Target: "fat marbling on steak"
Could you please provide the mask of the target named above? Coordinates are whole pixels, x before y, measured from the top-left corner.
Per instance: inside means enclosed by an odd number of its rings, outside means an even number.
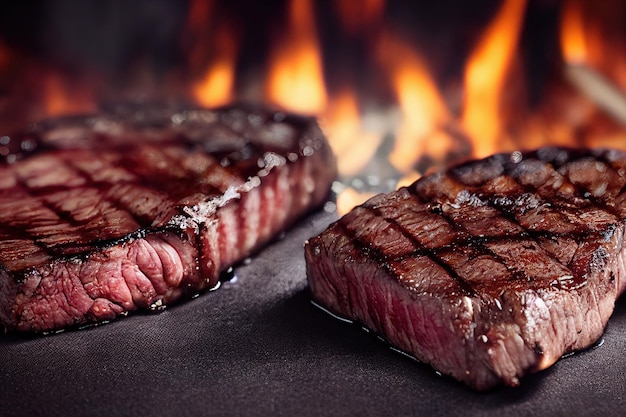
[[[464,164],[421,178],[413,184],[386,195],[379,195],[354,209],[306,244],[307,273],[313,298],[331,312],[356,321],[384,336],[391,344],[476,389],[486,390],[502,384],[516,386],[523,375],[547,368],[565,354],[591,346],[602,336],[618,296],[624,291],[626,192],[626,152],[607,150],[578,150],[548,147],[534,152],[502,154]]]
[[[1,137],[0,144],[0,287],[0,323],[10,330],[43,332],[110,320],[137,309],[159,309],[171,302],[218,285],[220,272],[251,254],[324,200],[335,174],[335,160],[315,120],[268,110],[233,107],[216,109],[116,108],[115,109],[95,115],[66,117],[41,122],[24,134]]]

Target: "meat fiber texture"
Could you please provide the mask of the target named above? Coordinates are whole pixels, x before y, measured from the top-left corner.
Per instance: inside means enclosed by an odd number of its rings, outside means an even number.
[[[6,329],[29,332],[44,332],[105,322],[139,309],[160,310],[167,304],[219,286],[221,272],[255,252],[309,211],[323,204],[336,173],[334,156],[314,119],[254,108],[232,107],[214,110],[140,106],[118,108],[101,114],[60,118],[41,122],[25,133],[2,137],[5,151],[0,166],[0,322]]]
[[[376,196],[353,210],[306,244],[307,275],[313,298],[332,313],[357,322],[385,337],[393,346],[476,389],[485,391],[500,385],[518,386],[523,375],[548,368],[565,354],[592,346],[602,335],[625,284],[624,220],[626,213],[626,153],[612,150],[576,150],[546,147],[535,152],[501,154],[482,160],[469,162],[429,176],[389,194]]]

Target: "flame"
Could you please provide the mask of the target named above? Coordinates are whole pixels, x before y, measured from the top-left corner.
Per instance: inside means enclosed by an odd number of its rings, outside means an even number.
[[[414,171],[407,174],[400,179],[397,184],[397,188],[402,187],[408,186],[422,177],[422,175],[416,171]]]
[[[491,154],[500,150],[497,143],[503,131],[501,114],[499,110],[506,79],[514,54],[522,26],[526,2],[522,0],[507,0],[501,7],[494,19],[485,30],[484,35],[471,55],[466,68],[464,85],[466,98],[461,122],[466,132],[475,141],[474,156],[481,157]]]
[[[351,188],[345,188],[337,197],[337,213],[344,214],[350,211],[354,207],[363,203],[367,200],[375,195],[375,193],[367,192],[359,192]]]
[[[46,116],[55,116],[73,113],[80,113],[94,111],[98,108],[94,92],[85,86],[88,84],[84,82],[73,82],[66,76],[57,72],[50,72],[45,75],[43,79],[43,105]]]
[[[575,0],[571,0],[564,3],[564,8],[561,21],[560,30],[560,38],[562,53],[565,60],[570,63],[578,63],[585,62],[587,57],[587,44],[586,40],[582,6],[582,2]]]
[[[337,45],[329,45],[336,54],[344,47],[353,48],[329,67],[336,81],[347,73],[355,79],[339,87],[325,85],[322,46],[318,37],[314,7],[318,4],[310,0],[288,0],[284,31],[270,45],[266,73],[258,70],[255,74],[267,76],[245,92],[245,99],[268,102],[289,111],[318,116],[338,160],[340,180],[345,187],[338,197],[338,210],[342,214],[371,195],[371,189],[404,185],[456,158],[481,157],[515,147],[538,147],[552,144],[590,146],[598,144],[624,148],[626,119],[626,46],[622,29],[625,6],[592,4],[583,0],[556,1],[562,9],[559,34],[565,69],[537,103],[515,102],[519,90],[529,91],[523,86],[525,65],[513,65],[523,57],[517,51],[528,2],[524,0],[507,0],[500,2],[493,18],[467,58],[462,80],[445,78],[455,75],[438,54],[437,62],[445,71],[434,73],[427,56],[417,47],[420,31],[411,37],[402,37],[384,25],[398,17],[384,0],[337,0],[323,9],[334,12],[342,29],[341,33],[331,32],[337,39]],[[213,0],[190,0],[181,42],[187,60],[171,72],[184,75],[182,93],[205,107],[219,106],[242,98],[235,96],[250,79],[237,80],[237,68],[250,60],[237,61],[247,47],[259,46],[254,42],[245,42],[249,25],[233,25],[248,16],[236,16],[226,3]],[[95,109],[96,88],[84,76],[77,80],[47,65],[25,54],[0,40],[1,110],[20,108],[6,105],[9,95],[19,96],[25,107],[33,105],[37,115],[51,116]],[[379,183],[369,179],[380,174]],[[356,63],[367,69],[349,67]]]
[[[335,155],[340,155],[338,162],[338,170],[341,176],[357,175],[374,156],[384,136],[379,132],[367,131],[364,127],[362,122],[363,118],[359,111],[356,93],[352,90],[346,88],[335,96],[330,102],[326,111],[327,115],[324,124],[330,145]]]
[[[450,115],[435,83],[421,57],[411,48],[387,33],[381,37],[377,50],[378,60],[387,70],[401,110],[403,121],[397,132],[395,145],[389,157],[390,162],[401,172],[408,172],[412,167],[415,161],[423,154],[425,143],[430,134],[434,133],[450,120]]]
[[[289,110],[307,114],[320,114],[325,108],[327,99],[324,81],[321,54],[313,18],[313,9],[311,0],[291,0],[289,4],[289,17],[287,34],[281,38],[281,42],[275,48],[270,59],[270,66],[267,79],[267,97],[270,102]]]
[[[202,105],[212,107],[226,104],[232,101],[235,81],[235,72],[237,48],[236,42],[236,38],[230,26],[224,25],[218,27],[216,36],[214,38],[216,50],[211,62],[203,77],[193,86],[193,94],[198,103]]]
[[[238,37],[235,29],[228,19],[223,18],[211,25],[215,12],[215,3],[211,0],[193,0],[190,4],[187,19],[186,30],[183,37],[184,44],[189,48],[188,59],[192,71],[199,72],[201,76],[195,76],[191,86],[191,94],[198,104],[211,107],[227,104],[233,100],[238,47],[237,45]]]
[[[623,73],[626,68],[626,59],[623,40],[617,42],[608,35],[611,31],[611,19],[606,19],[606,13],[620,13],[620,10],[614,10],[610,8],[588,9],[583,6],[589,6],[578,0],[570,0],[564,4],[560,25],[560,40],[562,56],[566,64],[565,69],[565,74],[568,80],[580,92],[606,114],[621,125],[626,127],[626,78]],[[601,21],[610,23],[605,26],[598,23],[598,13],[605,16]],[[593,139],[594,143],[603,139]]]

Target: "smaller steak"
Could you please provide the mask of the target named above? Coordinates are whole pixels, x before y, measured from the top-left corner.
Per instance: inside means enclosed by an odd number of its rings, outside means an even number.
[[[385,195],[379,195],[356,208],[305,244],[308,279],[314,300],[335,314],[358,322],[384,336],[394,346],[480,391],[502,384],[516,387],[523,375],[549,367],[564,354],[589,347],[602,336],[618,296],[623,292],[626,255],[624,240],[626,205],[626,153],[615,151],[587,151],[558,148],[545,148],[529,153],[498,154],[487,159],[469,162],[420,179],[410,186]]]
[[[95,115],[59,118],[42,122],[23,135],[2,136],[4,161],[0,161],[0,323],[10,330],[42,332],[107,321],[137,309],[159,310],[169,303],[217,286],[221,272],[254,252],[309,211],[323,203],[335,174],[335,160],[315,120],[268,110],[233,107],[213,110],[151,107],[121,108]]]

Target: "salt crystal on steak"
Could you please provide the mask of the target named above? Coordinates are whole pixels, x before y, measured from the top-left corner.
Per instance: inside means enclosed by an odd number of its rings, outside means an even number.
[[[95,115],[64,117],[41,122],[25,133],[3,136],[7,152],[0,156],[0,324],[17,331],[46,332],[107,321],[138,309],[162,309],[165,305],[216,286],[221,273],[235,263],[251,255],[309,211],[323,204],[336,173],[334,156],[314,119],[259,109],[234,107],[212,110],[140,106],[114,109]]]

